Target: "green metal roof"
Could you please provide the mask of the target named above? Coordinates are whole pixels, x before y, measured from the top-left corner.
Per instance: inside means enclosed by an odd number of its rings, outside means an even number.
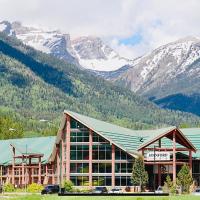
[[[56,137],[54,136],[50,136],[48,137],[44,137],[26,138],[14,139],[4,140],[0,140],[0,164],[3,165],[8,165],[12,163],[12,147],[9,145],[11,144],[15,146],[16,148],[16,154],[18,155],[21,153],[25,153],[23,154],[30,153],[39,153],[44,155],[42,158],[42,163],[44,163],[48,162],[48,160],[53,150],[53,149],[55,142]]]
[[[192,144],[196,147],[197,151],[196,153],[193,153],[193,157],[198,158],[200,159],[200,128],[183,128],[185,129],[180,129],[183,134],[189,139],[187,140],[190,140]]]
[[[168,132],[177,127],[169,127],[160,129],[152,130],[133,130],[125,128],[109,123],[89,117],[70,111],[65,111],[63,112],[69,115],[73,118],[79,121],[86,126],[90,128],[95,132],[99,133],[101,135],[106,139],[107,139],[112,143],[113,143],[129,153],[138,155],[137,149],[142,145],[148,142],[152,139],[164,133]]]

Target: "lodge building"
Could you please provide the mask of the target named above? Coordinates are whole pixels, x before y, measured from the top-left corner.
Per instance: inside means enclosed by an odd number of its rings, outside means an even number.
[[[154,181],[157,185],[163,185],[166,177],[169,173],[174,182],[176,179],[176,174],[185,162],[189,166],[194,179],[199,186],[200,182],[200,128],[195,128],[181,129],[174,127],[169,127],[153,130],[133,130],[125,128],[92,118],[69,111],[64,111],[61,125],[56,136],[31,138],[13,139],[0,141],[0,183],[4,184],[9,182],[19,187],[23,187],[34,182],[44,184],[61,184],[64,180],[69,179],[77,186],[85,187],[104,186],[113,187],[118,186],[123,187],[132,185],[131,180],[132,168],[134,160],[139,156],[143,155],[146,169],[149,175],[149,182],[148,187],[151,188]]]

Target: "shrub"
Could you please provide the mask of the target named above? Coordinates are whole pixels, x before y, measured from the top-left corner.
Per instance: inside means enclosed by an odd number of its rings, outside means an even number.
[[[27,191],[32,193],[41,192],[43,188],[43,186],[41,184],[33,183],[29,185],[28,184]]]
[[[176,191],[177,186],[173,184],[173,182],[170,177],[171,176],[167,175],[166,180],[164,183],[163,191],[166,192],[170,192],[172,194],[176,194],[177,190]]]
[[[191,175],[189,166],[188,166],[185,164],[184,164],[181,169],[177,175],[177,184],[182,187],[182,191],[185,193],[189,193],[190,187],[192,185],[193,181],[192,175]]]
[[[68,180],[65,180],[63,184],[63,186],[65,189],[65,191],[69,192],[73,190],[74,183],[73,185],[72,181]]]
[[[13,185],[10,183],[6,183],[3,187],[4,192],[14,192],[15,190],[14,185]]]

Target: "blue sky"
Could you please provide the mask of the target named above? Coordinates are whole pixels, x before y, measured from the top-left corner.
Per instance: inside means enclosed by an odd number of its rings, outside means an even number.
[[[189,35],[196,36],[200,36],[200,28],[199,24],[200,14],[200,0],[114,0],[42,0],[34,0],[30,1],[24,0],[0,0],[0,10],[1,16],[0,20],[19,21],[26,25],[54,29],[60,29],[62,32],[69,33],[74,37],[89,35],[97,36],[102,38],[121,55],[129,58],[133,58],[144,54],[160,46]]]
[[[128,45],[133,45],[133,46],[141,42],[142,42],[142,35],[139,33],[135,33],[130,37],[119,39],[119,43],[121,44]]]

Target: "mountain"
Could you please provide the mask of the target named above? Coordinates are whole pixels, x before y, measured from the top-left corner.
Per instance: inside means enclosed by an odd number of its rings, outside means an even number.
[[[200,111],[194,112],[196,109],[197,102],[200,98],[200,39],[193,37],[187,37],[160,47],[148,54],[136,59],[134,65],[111,72],[100,72],[97,74],[102,76],[106,79],[128,88],[140,95],[148,98],[152,100],[159,105],[164,108],[175,109],[194,113],[200,115]],[[183,102],[177,101],[178,99],[182,99]],[[183,98],[179,98],[181,94]],[[189,100],[185,102],[184,100]]]
[[[107,45],[103,43],[103,42],[100,38],[96,37],[79,37],[81,38],[74,39],[72,42],[72,46],[76,56],[78,59],[81,66],[88,69],[98,71],[110,71],[114,70],[131,63],[131,61],[125,58],[121,57],[112,49]]]
[[[26,121],[26,123],[30,122],[29,127],[38,132],[37,122],[41,119],[46,119],[52,122],[58,119],[63,110],[67,109],[127,127],[136,129],[158,127],[169,125],[176,125],[186,123],[192,126],[197,126],[200,121],[199,117],[189,114],[161,109],[152,103],[145,99],[136,95],[132,92],[108,82],[91,74],[86,71],[64,61],[43,53],[25,45],[21,42],[13,37],[9,37],[0,32],[0,69],[1,73],[0,82],[1,89],[0,98],[0,103],[1,107],[11,109],[20,114]]]
[[[110,71],[115,70],[125,65],[132,63],[131,61],[118,55],[116,52],[103,42],[100,38],[91,36],[87,36],[76,38],[72,40],[69,34],[64,34],[57,30],[53,31],[44,30],[37,28],[22,26],[21,22],[15,22],[11,23],[7,21],[2,21],[0,24],[0,30],[8,35],[12,35],[19,39],[25,44],[33,47],[36,49],[41,51],[45,53],[51,54],[59,58],[83,68],[91,70],[102,71]]]

